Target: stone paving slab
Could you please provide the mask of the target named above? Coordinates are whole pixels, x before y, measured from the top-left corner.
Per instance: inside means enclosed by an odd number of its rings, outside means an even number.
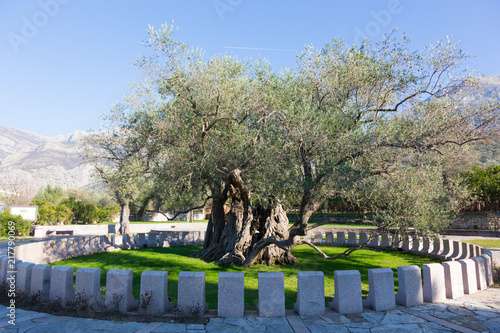
[[[224,318],[212,317],[207,325],[196,324],[119,322],[51,315],[16,309],[16,326],[8,324],[7,310],[6,306],[0,306],[0,332],[32,333],[41,332],[67,332],[71,333],[86,332],[148,333],[152,332],[159,333],[197,333],[206,332],[229,333],[259,332],[266,333],[302,333],[345,332],[395,332],[400,333],[413,332],[489,332],[500,333],[500,288],[491,288],[482,292],[437,304],[426,304],[409,308],[399,306],[394,310],[382,312],[378,312],[365,308],[363,313],[347,314],[342,315],[328,308],[323,316],[300,316],[289,311],[286,317],[270,318],[251,316],[243,318]]]

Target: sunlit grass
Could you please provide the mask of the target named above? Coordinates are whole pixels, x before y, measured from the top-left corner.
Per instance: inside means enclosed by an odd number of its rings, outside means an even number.
[[[488,248],[500,248],[500,239],[496,240],[490,239],[475,239],[471,240],[467,240],[463,242],[465,242],[483,247]]]
[[[354,252],[350,258],[343,258],[332,261],[324,259],[310,247],[305,245],[294,248],[293,253],[303,264],[295,266],[288,265],[282,266],[274,266],[258,265],[248,268],[236,266],[221,267],[189,256],[201,249],[201,246],[185,246],[162,248],[155,248],[136,250],[128,250],[78,257],[53,263],[52,266],[73,266],[76,270],[82,267],[101,268],[101,289],[104,296],[107,270],[118,269],[133,270],[133,293],[135,298],[139,300],[140,288],[140,275],[144,270],[168,271],[168,295],[175,303],[177,299],[177,288],[178,276],[181,271],[202,271],[206,273],[206,298],[211,309],[217,309],[217,284],[219,272],[245,272],[245,307],[248,311],[257,309],[258,287],[257,272],[283,272],[285,277],[285,304],[287,309],[292,309],[296,299],[297,271],[323,271],[325,275],[325,290],[326,302],[333,300],[334,288],[333,274],[334,270],[359,270],[361,274],[363,295],[368,295],[368,280],[367,271],[372,268],[389,267],[393,269],[397,289],[397,266],[418,265],[434,262],[439,262],[438,260],[396,251],[385,251],[379,252],[364,250]],[[331,256],[347,249],[343,247],[320,247],[326,253]]]

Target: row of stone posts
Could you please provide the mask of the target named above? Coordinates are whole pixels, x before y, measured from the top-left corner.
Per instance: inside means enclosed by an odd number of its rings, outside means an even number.
[[[440,302],[448,298],[453,299],[485,289],[494,282],[491,268],[491,257],[486,254],[470,259],[423,265],[422,271],[418,266],[403,266],[397,268],[398,278],[398,292],[395,294],[394,273],[390,268],[368,269],[369,293],[367,299],[362,299],[360,271],[354,270],[334,271],[334,299],[328,306],[340,314],[361,313],[365,307],[380,311],[395,309],[397,304],[408,307],[420,305],[424,302]],[[145,271],[141,273],[140,290],[140,300],[136,300],[132,294],[133,270],[110,269],[107,273],[105,298],[101,297],[100,284],[100,268],[79,268],[76,273],[75,288],[73,288],[73,267],[52,266],[16,261],[16,290],[26,293],[39,293],[42,300],[59,301],[65,306],[84,297],[92,306],[127,312],[137,309],[150,315],[162,315],[173,308],[168,296],[168,271]],[[297,273],[297,300],[293,308],[300,315],[321,315],[325,313],[325,300],[324,273],[317,271],[306,272],[302,271]],[[284,275],[281,271],[271,273],[258,273],[258,312],[260,317],[285,317]],[[220,272],[218,284],[218,303],[217,312],[219,317],[244,317],[244,273]],[[198,311],[201,316],[209,309],[205,297],[205,272],[181,272],[178,277],[178,290],[177,307],[178,311]],[[6,267],[8,258],[4,255],[0,260],[0,269],[3,281],[7,281]],[[147,301],[147,306],[139,306],[141,302]]]
[[[307,233],[303,238],[304,239],[318,245],[326,245],[347,246],[366,245],[367,247],[382,248],[388,248],[390,247],[399,248],[405,251],[416,253],[438,258],[444,260],[453,260],[466,259],[477,256],[482,255],[482,248],[476,245],[440,238],[425,238],[408,235],[405,239],[386,233],[378,234],[375,230],[373,233],[363,232],[338,232],[335,234],[331,232],[322,233],[320,230]]]
[[[379,311],[394,309],[397,304],[409,307],[429,302],[440,302],[448,298],[452,299],[483,290],[493,283],[493,266],[491,253],[481,247],[473,248],[469,244],[444,240],[431,247],[424,241],[410,239],[406,246],[408,250],[423,255],[432,255],[434,250],[439,249],[435,254],[450,260],[440,264],[436,263],[423,265],[422,271],[418,266],[397,267],[399,292],[395,293],[393,270],[389,268],[368,269],[369,291],[368,297],[363,300],[361,294],[361,276],[358,270],[333,271],[335,294],[329,307],[342,314],[363,312],[363,306]],[[132,282],[133,271],[113,269],[107,272],[105,299],[100,294],[100,268],[79,268],[76,273],[75,288],[73,288],[73,267],[53,266],[32,262],[25,258],[13,260],[4,254],[0,256],[0,281],[9,283],[11,274],[15,274],[15,289],[25,293],[40,293],[41,299],[58,300],[64,305],[86,298],[95,306],[111,308],[124,312],[138,308],[150,314],[161,314],[173,308],[168,296],[168,271],[144,271],[141,275],[140,290],[140,300],[133,299]],[[171,244],[195,244],[204,234],[171,232],[164,234],[137,234],[133,239],[128,236],[72,237],[64,239],[22,245],[17,248],[41,243],[30,250],[41,250],[41,254],[37,259],[45,263],[61,257],[93,253],[113,247],[124,248],[154,246],[167,246]],[[293,308],[301,315],[322,315],[325,311],[324,272],[297,272],[297,301]],[[222,317],[240,317],[244,315],[244,273],[220,273],[218,284],[218,315]],[[262,317],[284,316],[284,273],[258,273],[258,313]],[[178,279],[178,293],[177,308],[180,312],[195,309],[202,314],[209,309],[205,299],[205,272],[180,272]],[[461,259],[464,252],[475,257]],[[140,302],[148,299],[148,305],[139,307]],[[355,239],[365,239],[361,232]],[[400,247],[406,248],[404,241]],[[39,258],[45,254],[48,258]]]
[[[15,257],[20,260],[27,261],[37,264],[43,264],[66,259],[73,257],[101,252],[106,252],[127,249],[151,247],[163,247],[185,245],[198,245],[203,244],[205,233],[204,231],[159,231],[147,233],[140,233],[133,235],[113,235],[91,236],[79,236],[56,239],[20,245],[15,248]]]

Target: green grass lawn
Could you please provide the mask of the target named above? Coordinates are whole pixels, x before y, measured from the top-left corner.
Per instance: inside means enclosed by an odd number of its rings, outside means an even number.
[[[464,242],[480,246],[487,248],[500,248],[500,239],[496,240],[488,239],[472,239],[474,240],[468,240]]]
[[[354,252],[350,258],[345,258],[332,261],[324,259],[307,245],[296,247],[293,251],[294,255],[301,261],[302,265],[270,266],[258,265],[248,268],[244,268],[237,266],[222,267],[189,256],[201,249],[201,246],[185,246],[162,248],[155,248],[136,250],[127,250],[83,256],[57,262],[50,264],[54,266],[71,266],[75,268],[75,273],[78,268],[84,267],[101,268],[101,290],[104,296],[106,280],[106,274],[109,269],[120,269],[133,270],[133,293],[135,298],[139,300],[140,288],[140,274],[145,270],[168,271],[168,295],[175,303],[177,299],[177,286],[179,271],[204,271],[206,275],[206,298],[211,309],[217,309],[217,281],[219,272],[245,272],[245,310],[257,310],[258,287],[257,272],[283,272],[285,277],[285,304],[287,309],[292,309],[296,299],[297,271],[323,271],[325,275],[325,290],[326,302],[333,300],[334,288],[333,274],[334,270],[359,270],[361,274],[363,295],[368,295],[368,283],[367,270],[371,268],[389,267],[394,269],[396,287],[397,289],[397,266],[418,265],[434,262],[439,262],[438,260],[396,251],[387,251],[379,252],[364,250]],[[331,256],[345,250],[343,247],[319,247]]]

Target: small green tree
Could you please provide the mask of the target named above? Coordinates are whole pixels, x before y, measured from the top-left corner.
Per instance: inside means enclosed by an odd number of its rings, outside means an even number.
[[[19,236],[27,236],[31,229],[31,222],[24,220],[21,216],[17,215],[11,215],[7,210],[0,213],[0,237]]]
[[[475,166],[472,167],[472,170],[464,172],[463,175],[465,183],[473,193],[476,199],[476,204],[480,211],[482,206],[487,210],[500,210],[500,165],[493,165],[483,169]]]

